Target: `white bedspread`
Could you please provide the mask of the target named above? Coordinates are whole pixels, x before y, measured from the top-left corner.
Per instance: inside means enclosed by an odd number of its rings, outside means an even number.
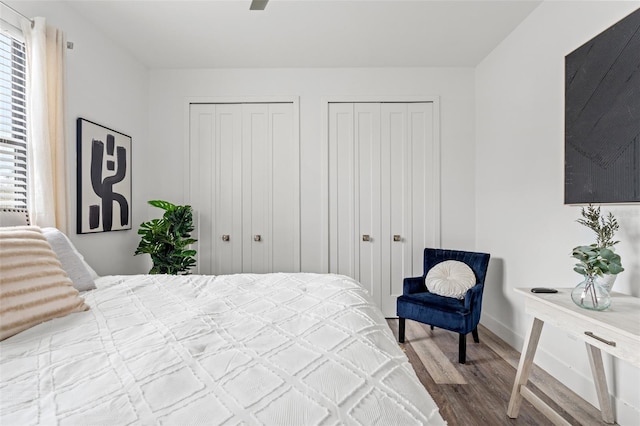
[[[344,276],[311,274],[245,274],[224,276],[115,276],[99,278],[96,289],[84,294],[90,310],[50,321],[0,342],[0,422],[1,426],[35,424],[90,425],[217,425],[331,425],[342,424],[387,425],[445,424],[434,402],[421,384],[378,309],[373,307],[366,292],[356,282]]]

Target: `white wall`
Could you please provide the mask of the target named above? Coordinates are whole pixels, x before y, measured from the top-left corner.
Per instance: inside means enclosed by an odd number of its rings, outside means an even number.
[[[540,286],[574,287],[581,277],[572,271],[571,249],[577,245],[595,242],[591,231],[575,222],[580,215],[580,207],[563,205],[564,151],[564,56],[637,8],[639,2],[581,2],[547,1],[540,6],[476,68],[476,133],[477,148],[476,169],[476,213],[477,247],[491,251],[493,259],[485,292],[482,322],[516,348],[521,348],[532,319],[524,311],[522,297],[515,295],[512,288]],[[594,405],[598,407],[584,346],[548,325],[543,331],[536,362]],[[616,247],[626,269],[617,279],[614,290],[640,297],[640,205],[603,206],[603,211],[613,211],[622,227],[616,237],[622,242]],[[640,424],[640,371],[628,364],[608,357],[605,361],[610,389],[614,396],[618,423],[630,425]]]
[[[148,72],[142,64],[89,25],[70,7],[63,2],[33,1],[9,1],[8,4],[26,16],[44,16],[48,23],[65,31],[68,41],[74,42],[74,49],[66,51],[66,122],[69,200],[68,213],[68,233],[70,238],[97,272],[104,275],[144,272],[148,269],[144,259],[140,256],[134,258],[133,254],[139,240],[136,230],[139,224],[146,219],[146,199],[144,185],[145,180],[141,165],[145,162],[148,122]],[[79,116],[132,136],[132,199],[133,230],[76,235],[76,120]]]
[[[148,258],[131,256],[138,242],[136,231],[138,224],[160,213],[146,204],[147,199],[162,198],[179,203],[184,202],[188,174],[184,167],[187,139],[185,115],[186,98],[198,97],[297,96],[300,100],[302,269],[309,271],[322,271],[322,243],[327,237],[322,221],[321,181],[327,177],[318,160],[328,147],[322,139],[321,100],[323,96],[394,96],[439,95],[441,104],[442,218],[442,245],[451,248],[472,249],[474,244],[474,190],[472,182],[474,174],[474,81],[472,68],[392,69],[267,69],[181,70],[147,70],[121,46],[117,46],[85,22],[74,8],[62,2],[34,1],[12,1],[10,5],[27,16],[45,16],[49,23],[63,29],[76,47],[67,51],[67,124],[69,169],[69,234],[73,241],[100,274],[145,272],[149,264]],[[76,235],[75,119],[82,117],[130,135],[133,139],[133,229],[129,231]]]
[[[149,139],[154,150],[147,152],[149,159],[144,173],[155,183],[147,194],[149,198],[162,197],[176,203],[187,202],[186,188],[188,172],[184,170],[187,141],[186,107],[189,98],[296,96],[300,101],[301,211],[301,262],[303,270],[324,272],[321,261],[326,255],[321,248],[328,235],[327,225],[322,223],[322,180],[328,178],[320,160],[326,154],[327,142],[323,140],[322,97],[397,96],[439,95],[441,104],[442,234],[443,247],[469,249],[474,246],[474,93],[474,73],[472,68],[413,68],[409,69],[229,69],[207,70],[150,70]]]

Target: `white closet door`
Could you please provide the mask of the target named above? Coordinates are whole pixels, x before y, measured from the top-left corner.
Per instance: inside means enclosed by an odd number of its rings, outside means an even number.
[[[248,272],[300,271],[299,241],[299,168],[297,140],[294,136],[293,104],[266,104],[193,104],[190,111],[190,198],[194,211],[198,242],[196,246],[198,272],[208,274],[224,274]]]
[[[216,125],[215,162],[212,162],[213,184],[213,232],[210,237],[213,242],[213,250],[208,257],[212,259],[213,265],[209,273],[214,270],[218,274],[228,274],[242,269],[241,247],[242,225],[241,219],[242,205],[241,193],[242,173],[242,153],[241,105],[235,104],[215,105],[216,113]]]
[[[382,250],[382,281],[381,309],[386,316],[395,316],[396,302],[397,297],[402,294],[403,278],[423,275],[423,251],[425,247],[439,247],[439,159],[435,137],[434,104],[429,102],[417,103],[382,103],[382,155],[383,163],[381,171],[383,184],[382,206],[388,213],[388,220],[383,220],[383,226],[389,226],[383,232],[385,243]]]
[[[440,191],[439,146],[436,137],[436,131],[437,125],[435,121],[436,113],[433,103],[410,103],[408,107],[408,135],[410,170],[410,176],[409,195],[411,200],[410,223],[412,231],[412,240],[409,248],[410,254],[413,258],[412,267],[408,269],[412,276],[423,275],[423,248],[428,247],[440,247]],[[401,294],[402,289],[401,284],[395,288],[395,292]]]
[[[271,217],[270,200],[272,183],[270,171],[271,167],[271,154],[268,128],[269,123],[268,104],[244,104],[242,115],[242,144],[245,155],[243,171],[243,186],[242,190],[243,198],[242,222],[243,226],[243,265],[242,272],[250,272],[261,273],[268,272],[270,263],[268,244],[271,240]]]
[[[432,102],[415,103],[329,103],[329,222],[329,272],[345,274],[358,280],[368,291],[386,316],[395,316],[396,299],[402,292],[403,277],[422,275],[422,254],[425,247],[439,246],[439,226],[438,222],[439,198],[438,160],[434,134],[434,111]]]
[[[329,246],[329,271],[359,279],[359,269],[356,265],[359,261],[360,242],[359,227],[356,222],[356,191],[355,184],[356,178],[354,167],[356,163],[355,156],[354,129],[354,104],[348,103],[329,103],[329,193],[329,221],[330,225]]]
[[[373,103],[354,104],[355,122],[355,140],[356,162],[355,166],[356,192],[357,196],[354,209],[356,218],[360,249],[356,273],[357,279],[367,287],[376,304],[380,306],[381,272],[381,248],[384,243],[381,226],[381,181],[380,164],[381,160],[380,141],[380,105]]]
[[[329,103],[330,192],[330,211],[329,266],[330,272],[346,275],[358,280],[368,291],[376,303],[380,306],[381,274],[381,266],[380,262],[382,238],[381,226],[380,125],[380,105],[375,103]]]
[[[381,135],[382,164],[381,168],[382,186],[382,202],[385,218],[382,231],[384,242],[382,246],[382,271],[381,306],[385,315],[395,315],[395,305],[396,299],[402,292],[402,282],[404,277],[412,276],[412,243],[413,239],[411,222],[412,216],[412,201],[409,189],[411,184],[411,170],[409,166],[411,153],[408,137],[409,130],[408,103],[386,103],[381,105],[382,112]]]
[[[190,108],[190,170],[190,202],[194,211],[194,221],[196,228],[197,272],[208,274],[224,274],[242,270],[242,231],[241,210],[242,206],[241,173],[242,149],[241,104],[193,104]]]
[[[375,121],[374,115],[362,110],[363,126],[359,129],[356,120],[357,114],[355,103],[329,103],[329,110],[329,186],[329,223],[330,227],[329,244],[329,272],[350,276],[359,281],[372,296],[375,290],[370,278],[372,273],[366,264],[374,251],[372,245],[378,230],[371,228],[372,222],[362,218],[369,209],[360,205],[360,192],[367,192],[361,185],[366,186],[367,179],[362,179],[356,170],[362,156],[371,151],[371,140],[367,141],[367,135],[365,122]],[[356,140],[360,140],[365,146],[361,150]],[[373,241],[362,241],[367,235]]]
[[[271,199],[271,237],[268,243],[271,257],[270,271],[279,272],[295,272],[300,271],[300,226],[299,145],[294,133],[294,124],[293,104],[289,103],[269,104],[269,136],[272,155],[271,160],[271,178],[272,182]]]
[[[208,182],[212,181],[210,168],[204,167],[200,159],[206,158],[209,162],[213,162],[213,150],[215,138],[215,113],[214,108],[206,105],[192,104],[190,108],[190,155],[189,198],[194,212],[194,222],[197,226],[193,234],[198,241],[196,245],[196,271],[207,271],[212,270],[211,259],[202,255],[202,250],[212,253],[212,223],[213,211],[211,207],[213,195],[211,190],[203,194],[202,184],[204,180],[204,186],[209,186]]]
[[[299,271],[300,259],[299,232],[291,232],[299,228],[299,192],[298,151],[293,132],[293,112],[291,103],[279,104],[243,104],[242,126],[244,159],[243,178],[243,272],[263,273],[276,271],[281,272]]]

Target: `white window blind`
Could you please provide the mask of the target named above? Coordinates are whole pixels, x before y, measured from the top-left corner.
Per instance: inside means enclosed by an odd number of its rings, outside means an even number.
[[[0,207],[17,208],[27,208],[27,146],[26,123],[26,57],[24,43],[6,32],[0,32]]]

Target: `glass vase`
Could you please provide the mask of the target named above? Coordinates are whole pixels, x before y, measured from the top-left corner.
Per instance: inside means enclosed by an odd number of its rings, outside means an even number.
[[[575,304],[582,308],[599,311],[607,309],[611,303],[611,298],[608,291],[592,276],[586,276],[584,281],[577,285],[571,292],[571,298]]]

